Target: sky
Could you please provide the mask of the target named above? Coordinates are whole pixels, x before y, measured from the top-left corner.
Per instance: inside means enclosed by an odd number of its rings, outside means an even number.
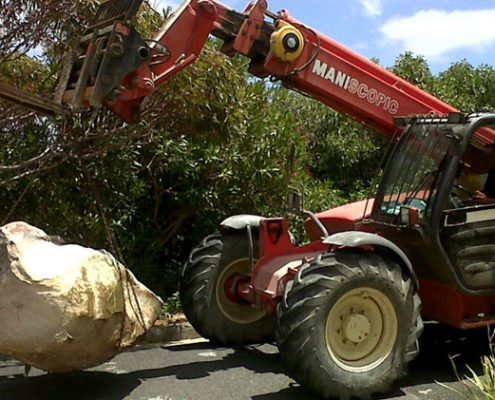
[[[424,56],[428,62],[433,73],[443,72],[454,62],[465,59],[475,66],[482,64],[495,65],[495,0],[267,0],[271,11],[288,10],[291,15],[307,25],[369,58],[378,58],[383,65],[391,66],[398,55],[407,51]],[[221,2],[241,12],[250,0],[224,0]],[[153,4],[158,8],[169,5],[175,8],[180,4],[181,0],[154,0]]]

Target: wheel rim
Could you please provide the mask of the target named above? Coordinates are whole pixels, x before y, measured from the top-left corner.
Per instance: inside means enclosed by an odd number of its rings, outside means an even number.
[[[216,295],[217,303],[222,314],[232,322],[240,324],[248,324],[253,323],[263,318],[266,314],[264,309],[258,309],[251,305],[235,302],[230,299],[225,291],[227,281],[232,275],[239,274],[245,274],[250,275],[251,269],[250,263],[248,258],[243,258],[233,262],[223,270],[217,282],[216,289]]]
[[[326,323],[326,345],[332,359],[343,369],[352,372],[365,372],[373,369],[382,363],[390,354],[394,347],[397,336],[398,326],[397,316],[393,305],[387,296],[377,289],[365,287],[351,290],[343,295],[331,308]]]

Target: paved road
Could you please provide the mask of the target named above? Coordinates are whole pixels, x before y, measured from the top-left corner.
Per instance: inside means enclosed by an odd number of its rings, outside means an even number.
[[[215,347],[203,340],[179,345],[136,349],[120,355],[110,362],[92,370],[61,376],[49,375],[37,370],[32,370],[29,378],[23,377],[23,366],[14,361],[0,361],[0,400],[155,400],[317,400],[314,396],[306,391],[285,375],[276,347],[271,345],[225,348]],[[421,356],[411,364],[409,376],[402,381],[395,392],[383,397],[384,399],[439,400],[456,399],[461,397],[434,382],[443,382],[462,391],[463,385],[458,383],[448,355],[458,355],[455,359],[457,365],[461,366],[467,363],[479,371],[480,357],[487,352],[487,333],[480,332],[469,337],[434,326],[429,328],[423,336]]]

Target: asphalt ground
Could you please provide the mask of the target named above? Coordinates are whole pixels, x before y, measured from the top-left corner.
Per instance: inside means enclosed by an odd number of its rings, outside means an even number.
[[[317,400],[315,396],[301,387],[285,374],[276,346],[270,344],[266,345],[229,348],[215,346],[202,339],[157,346],[143,346],[119,355],[112,361],[90,370],[64,375],[52,375],[33,369],[28,378],[24,377],[24,366],[16,361],[0,361],[0,400],[120,400],[124,399],[141,400],[232,400],[242,399],[263,400]],[[428,326],[422,338],[420,356],[410,364],[408,377],[399,382],[396,390],[380,399],[399,399],[444,400],[464,398],[452,390],[465,391],[465,386],[459,382],[453,367],[454,362],[458,374],[467,373],[466,364],[470,365],[477,373],[481,373],[481,356],[489,354],[488,335],[485,329],[467,334],[434,325]],[[450,386],[450,390],[440,384]]]

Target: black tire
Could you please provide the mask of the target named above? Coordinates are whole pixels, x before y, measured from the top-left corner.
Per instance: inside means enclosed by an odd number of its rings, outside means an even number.
[[[379,255],[362,252],[338,252],[321,255],[315,262],[302,266],[296,278],[287,286],[284,298],[278,308],[278,318],[277,339],[280,352],[291,376],[304,386],[326,399],[331,398],[349,399],[354,397],[368,399],[375,393],[388,392],[395,381],[405,375],[407,365],[418,353],[418,338],[424,328],[420,314],[421,303],[410,277],[405,275],[396,263]],[[368,357],[355,361],[340,358],[333,352],[331,343],[337,343],[336,348],[347,349],[361,344],[348,339],[343,332],[361,332],[347,330],[349,318],[362,318],[353,316],[366,313],[351,307],[348,315],[340,312],[358,300],[359,296],[380,306],[373,296],[390,305],[380,319],[376,318],[374,324],[382,326],[380,335],[364,334],[363,346],[367,346],[366,341],[374,341],[370,357],[376,352],[376,361]],[[385,340],[388,331],[384,328],[391,325],[395,327],[387,330],[396,332]],[[352,367],[368,360],[361,371]],[[327,321],[332,321],[331,329],[327,332]],[[386,324],[385,314],[394,323]],[[366,329],[375,329],[372,322]],[[368,287],[372,295],[365,294]],[[366,314],[368,322],[374,320]],[[337,319],[332,319],[334,315],[341,316]],[[339,310],[337,314],[332,314],[335,310]],[[362,295],[354,294],[362,291]]]
[[[184,312],[189,321],[199,334],[213,342],[221,344],[240,344],[265,342],[274,339],[276,326],[276,317],[272,315],[265,315],[263,311],[254,309],[250,304],[232,304],[218,292],[220,283],[228,273],[226,269],[230,269],[234,266],[243,264],[249,266],[249,248],[247,232],[245,230],[236,232],[211,235],[205,238],[191,253],[188,261],[184,267],[180,291],[180,298]],[[257,234],[253,234],[254,258],[258,258]],[[238,320],[234,319],[238,310],[241,315]],[[227,309],[232,306],[235,310]]]

